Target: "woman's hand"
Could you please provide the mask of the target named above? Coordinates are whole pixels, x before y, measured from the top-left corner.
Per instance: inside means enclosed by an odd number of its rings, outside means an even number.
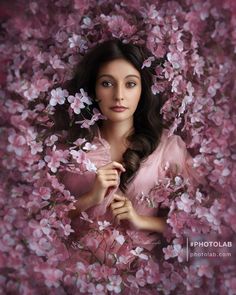
[[[109,188],[117,186],[119,182],[119,176],[118,172],[119,170],[123,172],[125,171],[125,168],[119,163],[114,161],[110,163],[101,167],[97,170],[96,178],[93,187],[91,191],[91,197],[95,204],[100,204],[103,200]]]
[[[126,197],[115,194],[114,197],[114,199],[110,206],[114,219],[117,224],[119,224],[121,220],[127,220],[133,224],[137,229],[140,229],[141,216],[137,214],[137,213],[133,207],[131,201],[127,198]]]
[[[78,198],[74,205],[76,209],[72,209],[69,213],[69,217],[72,219],[78,216],[79,212],[85,211],[90,208],[102,202],[106,194],[108,189],[113,186],[117,186],[119,182],[119,177],[118,172],[119,170],[123,172],[125,171],[125,168],[120,163],[116,162],[112,162],[108,164],[101,167],[97,170],[97,173],[94,184],[91,190]]]
[[[138,230],[145,230],[162,233],[165,231],[166,227],[166,218],[153,216],[145,216],[137,214],[137,213],[133,207],[131,201],[126,198],[126,197],[115,194],[114,196],[114,200],[111,204],[110,206],[115,222],[119,224],[121,220],[127,220],[132,223],[133,226]]]

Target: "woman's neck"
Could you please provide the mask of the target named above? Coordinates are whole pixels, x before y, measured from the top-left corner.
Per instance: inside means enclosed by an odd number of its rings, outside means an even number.
[[[126,144],[126,139],[131,133],[133,129],[133,122],[128,122],[130,123],[124,122],[109,122],[105,121],[101,127],[100,130],[103,138],[107,140],[111,145],[114,144],[122,144],[120,143]]]

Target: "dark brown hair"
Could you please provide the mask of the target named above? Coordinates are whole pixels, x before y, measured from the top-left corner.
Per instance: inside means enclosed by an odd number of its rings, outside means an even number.
[[[153,83],[153,78],[155,74],[155,67],[164,60],[155,60],[150,67],[142,67],[144,60],[153,55],[143,46],[127,43],[123,43],[121,40],[113,39],[101,43],[90,50],[82,59],[76,69],[73,79],[66,84],[64,88],[68,90],[71,95],[75,94],[82,87],[93,100],[93,104],[90,106],[90,110],[86,109],[81,110],[83,117],[88,118],[91,116],[91,110],[95,107],[99,109],[98,105],[95,101],[95,84],[98,71],[102,64],[120,58],[127,60],[140,72],[141,78],[141,84],[142,88],[141,97],[134,116],[134,132],[128,137],[129,147],[123,154],[123,162],[127,172],[121,174],[120,189],[125,193],[126,186],[133,178],[140,167],[140,163],[150,155],[159,144],[163,128],[162,119],[160,112],[162,101],[160,95],[154,95],[151,90]],[[84,128],[79,128],[74,122],[70,122],[69,117],[65,115],[65,106],[57,108],[57,119],[56,124],[59,129],[65,129],[69,130],[69,137],[72,142],[80,137],[85,137],[88,141],[92,141],[96,132],[94,126],[88,129]],[[102,122],[98,122],[98,126],[101,126]],[[78,115],[75,121],[79,119]]]

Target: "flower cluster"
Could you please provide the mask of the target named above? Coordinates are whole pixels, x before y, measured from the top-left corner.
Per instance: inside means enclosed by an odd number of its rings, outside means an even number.
[[[236,38],[235,4],[229,0],[218,0],[142,1],[138,0],[120,1],[71,0],[43,1],[17,1],[1,4],[2,29],[0,50],[1,58],[0,82],[1,86],[0,116],[1,128],[0,159],[1,226],[0,293],[7,294],[109,294],[158,294],[187,294],[200,294],[209,288],[209,294],[235,294],[235,250],[231,249],[232,258],[192,258],[186,262],[186,237],[190,241],[229,240],[235,243],[234,235],[236,227],[235,189],[236,170],[235,137],[236,111],[234,78],[236,74],[235,66]],[[68,238],[74,230],[67,213],[73,208],[75,199],[54,174],[76,162],[82,171],[95,171],[96,167],[86,159],[86,152],[97,148],[83,139],[78,139],[70,150],[60,146],[60,139],[64,133],[48,134],[47,130],[53,127],[52,115],[57,106],[69,105],[70,118],[81,113],[85,109],[91,107],[91,101],[84,89],[80,89],[72,97],[62,85],[73,77],[74,68],[86,52],[99,42],[114,37],[138,44],[146,44],[152,54],[143,64],[142,68],[148,68],[155,58],[164,58],[164,63],[156,67],[156,74],[153,80],[152,93],[163,96],[165,103],[161,110],[164,122],[170,127],[170,134],[176,133],[182,135],[191,151],[195,168],[208,184],[195,189],[184,182],[180,175],[168,179],[154,188],[148,195],[141,195],[140,202],[146,202],[148,206],[169,210],[167,221],[169,227],[165,237],[168,243],[158,254],[158,260],[152,259],[142,247],[129,248],[121,255],[106,256],[108,260],[116,263],[110,264],[95,260],[79,261],[71,268],[62,266],[68,256],[66,245]],[[108,235],[120,248],[129,245],[129,240],[121,231],[113,230],[103,219],[96,226],[104,236]],[[97,109],[91,109],[91,117],[76,122],[83,128],[87,128],[103,117]],[[77,253],[86,253],[85,245],[91,249],[97,245],[96,236],[89,235],[82,243],[75,245]],[[81,221],[90,224],[92,234],[96,223],[84,212]],[[141,236],[136,238],[144,242]]]

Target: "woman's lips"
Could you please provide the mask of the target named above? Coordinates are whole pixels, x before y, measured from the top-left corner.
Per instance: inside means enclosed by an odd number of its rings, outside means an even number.
[[[121,106],[114,106],[116,107],[111,107],[111,111],[112,110],[116,112],[122,112],[126,110],[128,108]]]

